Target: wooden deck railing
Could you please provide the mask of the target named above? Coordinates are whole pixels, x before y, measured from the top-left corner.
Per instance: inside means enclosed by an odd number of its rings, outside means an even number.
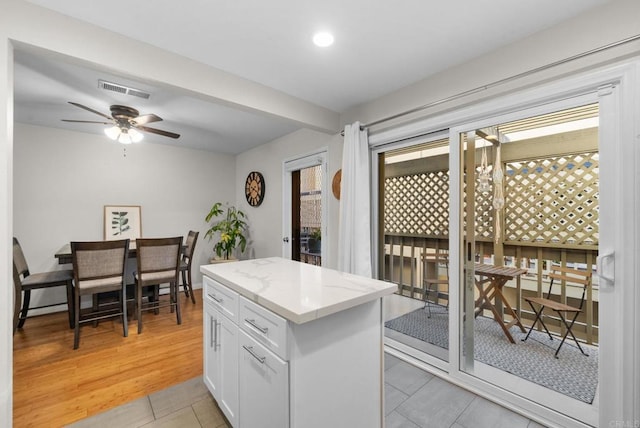
[[[529,306],[524,303],[523,296],[541,296],[548,291],[547,267],[552,263],[564,266],[576,266],[581,269],[590,269],[595,271],[595,263],[598,251],[592,248],[588,249],[525,245],[506,242],[503,244],[504,254],[504,265],[528,268],[528,273],[509,282],[505,288],[505,294],[525,326],[529,327],[533,321],[534,315]],[[398,294],[421,300],[425,299],[425,291],[423,253],[448,253],[448,239],[418,236],[384,235],[384,254],[379,258],[380,278],[398,283]],[[587,290],[583,310],[576,323],[573,330],[578,339],[590,344],[598,344],[598,289],[597,276],[593,275],[594,283]],[[554,285],[554,293],[559,293],[556,297],[559,301],[575,306],[579,305],[581,291],[570,284]],[[493,264],[493,242],[479,241],[476,244],[476,261]],[[553,333],[562,334],[564,329],[558,318],[548,314],[545,321]],[[437,269],[440,278],[447,278],[446,271],[450,266],[439,262]],[[448,299],[448,292],[441,288],[439,299]],[[460,284],[449,284],[450,288]]]

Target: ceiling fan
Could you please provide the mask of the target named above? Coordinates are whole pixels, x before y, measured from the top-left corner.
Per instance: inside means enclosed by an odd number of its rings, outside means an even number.
[[[106,121],[98,121],[76,120],[62,119],[62,121],[80,123],[93,123],[113,126],[105,129],[105,134],[110,138],[118,141],[124,144],[128,144],[132,142],[139,142],[144,137],[138,130],[176,139],[181,135],[171,132],[144,126],[148,123],[157,122],[164,120],[155,114],[140,115],[138,111],[131,107],[120,105],[110,105],[111,116],[75,102],[68,103],[96,114],[108,120]]]

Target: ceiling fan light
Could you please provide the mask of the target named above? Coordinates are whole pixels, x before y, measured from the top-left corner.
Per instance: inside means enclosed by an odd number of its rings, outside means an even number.
[[[121,129],[117,126],[112,126],[114,127],[105,128],[104,131],[107,136],[111,139],[113,140],[117,140],[121,133]]]
[[[334,41],[334,38],[332,34],[327,32],[319,32],[315,34],[314,33],[313,40],[314,44],[319,47],[327,47],[332,45]]]
[[[118,138],[118,142],[120,142],[122,144],[130,144],[132,143],[132,139],[126,129],[122,129],[121,131],[122,131],[119,137]]]
[[[133,128],[131,128],[128,130],[128,134],[130,137],[132,142],[135,143],[141,142],[143,138],[143,134],[137,130]]]

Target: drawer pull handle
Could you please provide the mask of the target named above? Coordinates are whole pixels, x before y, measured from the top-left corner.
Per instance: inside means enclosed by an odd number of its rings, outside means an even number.
[[[223,303],[223,299],[221,298],[216,297],[215,295],[209,294],[208,295],[208,296],[218,303],[222,304]]]
[[[218,324],[219,326],[217,319],[214,322],[215,341],[214,350],[216,353],[219,346],[218,339]]]
[[[264,364],[266,359],[266,357],[261,357],[254,352],[252,346],[249,346],[243,345],[243,348],[248,352],[257,360],[262,364]]]
[[[211,349],[212,347],[214,351],[216,350],[216,346],[215,344],[218,340],[218,334],[216,328],[216,322],[213,318],[212,316],[209,316],[210,323],[209,333],[211,337],[211,342],[209,346]]]
[[[265,334],[268,332],[268,327],[261,327],[256,323],[255,319],[249,319],[245,318],[245,322],[246,322],[253,327],[262,333]]]

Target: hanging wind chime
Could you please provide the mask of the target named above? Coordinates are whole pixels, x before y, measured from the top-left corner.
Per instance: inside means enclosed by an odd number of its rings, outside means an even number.
[[[486,150],[486,146],[482,148],[482,151],[480,169],[478,177],[479,179],[478,191],[484,194],[489,193],[491,188],[489,181],[490,179],[490,175],[488,166]]]
[[[503,189],[503,180],[504,176],[502,168],[501,157],[501,145],[498,139],[498,143],[496,146],[496,153],[495,162],[493,170],[494,194],[493,199],[493,207],[495,211],[496,229],[494,235],[496,245],[499,243],[501,235],[501,226],[500,214],[505,204]]]

